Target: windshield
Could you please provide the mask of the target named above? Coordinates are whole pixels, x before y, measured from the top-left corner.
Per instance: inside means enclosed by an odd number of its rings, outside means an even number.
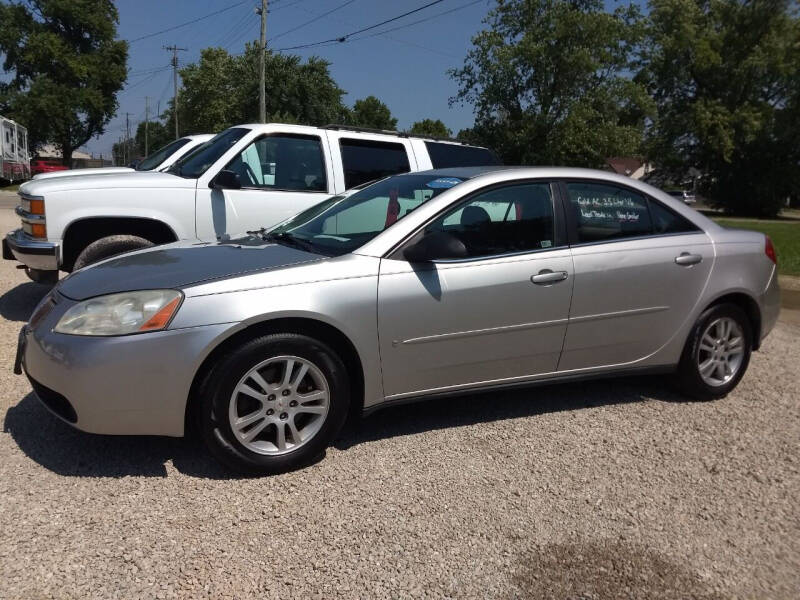
[[[427,201],[464,180],[459,178],[427,175],[398,175],[383,180],[347,197],[337,196],[321,203],[301,213],[270,231],[266,238],[276,241],[297,241],[319,253],[335,256],[351,252],[371,240],[384,230]]]
[[[168,172],[187,178],[197,179],[226,152],[251,130],[240,128],[232,128],[222,132],[187,155],[181,158],[169,168]]]
[[[139,171],[148,171],[156,168],[179,149],[189,143],[190,139],[182,138],[183,139],[176,140],[166,145],[152,153],[140,161],[136,168]]]

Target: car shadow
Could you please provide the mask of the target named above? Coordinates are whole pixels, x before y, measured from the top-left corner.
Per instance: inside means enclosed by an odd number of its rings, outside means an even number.
[[[169,462],[179,473],[204,479],[232,479],[244,477],[223,467],[214,460],[196,437],[178,438],[151,436],[112,436],[89,434],[74,429],[49,413],[31,392],[7,411],[3,428],[28,457],[49,470],[64,476],[103,477],[167,477]],[[581,410],[653,399],[670,402],[687,400],[672,391],[659,379],[637,377],[543,386],[492,393],[457,396],[386,408],[347,427],[332,446],[342,450],[383,439],[481,423],[535,416],[553,412]]]
[[[8,409],[4,423],[4,431],[8,433],[26,455],[40,465],[60,475],[90,477],[124,477],[129,476],[166,477],[168,461],[180,472],[201,478],[218,479],[230,479],[238,476],[220,465],[207,453],[200,440],[189,438],[174,438],[158,436],[121,436],[97,435],[78,431],[49,413],[31,392],[16,405]]]
[[[42,284],[31,282],[26,282],[15,287],[4,293],[0,298],[0,316],[7,320],[27,322],[34,309],[41,299],[52,289],[53,285]]]
[[[348,432],[335,443],[336,448],[342,450],[381,439],[488,422],[529,417],[555,412],[570,411],[620,404],[641,402],[650,399],[666,402],[687,402],[686,398],[671,389],[663,377],[619,377],[588,381],[535,386],[503,391],[448,397],[384,408],[352,424]]]

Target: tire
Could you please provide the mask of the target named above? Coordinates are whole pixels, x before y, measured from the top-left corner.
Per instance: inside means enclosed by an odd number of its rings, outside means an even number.
[[[230,351],[221,357],[210,371],[200,388],[198,427],[205,444],[213,456],[229,468],[251,475],[270,475],[297,469],[309,464],[322,454],[341,429],[349,412],[350,388],[346,368],[334,351],[319,341],[305,335],[282,333],[258,337]],[[255,417],[234,433],[235,418]],[[243,386],[261,394],[258,399],[240,391]],[[324,396],[327,388],[327,400],[303,401],[303,397]],[[294,363],[288,385],[284,385],[290,360]],[[261,383],[251,378],[254,368],[261,377]],[[298,381],[303,367],[307,367],[303,379]],[[283,429],[284,436],[282,449],[279,429]],[[326,401],[326,414],[320,414]],[[251,435],[256,436],[248,441],[242,439]],[[299,433],[299,442],[293,432]],[[313,414],[303,410],[315,410]]]
[[[131,235],[114,235],[99,239],[86,246],[76,259],[73,266],[73,271],[107,258],[124,253],[154,246],[154,243],[144,238]]]
[[[688,395],[698,400],[711,400],[724,397],[737,386],[747,369],[752,351],[752,328],[749,320],[744,311],[734,304],[721,304],[710,307],[700,315],[687,340],[677,371],[678,384],[681,390]],[[735,363],[724,359],[725,353],[736,352],[738,344],[720,344],[717,350],[720,358],[707,348],[717,346],[716,340],[720,339],[718,327],[720,323],[733,323],[730,341],[741,337],[741,355]],[[706,367],[705,377],[701,370],[701,366],[709,364],[709,359],[713,360],[710,367]],[[730,376],[725,368],[726,364],[734,371]]]

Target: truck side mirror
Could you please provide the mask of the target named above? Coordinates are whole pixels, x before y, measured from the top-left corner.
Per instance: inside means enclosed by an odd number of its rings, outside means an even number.
[[[241,189],[242,185],[239,175],[233,171],[229,170],[222,170],[211,180],[211,187],[214,189]]]

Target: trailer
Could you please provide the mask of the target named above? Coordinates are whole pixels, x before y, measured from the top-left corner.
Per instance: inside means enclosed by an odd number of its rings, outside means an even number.
[[[12,183],[26,180],[31,178],[30,159],[28,151],[28,136],[27,129],[21,125],[0,115],[0,180]]]

